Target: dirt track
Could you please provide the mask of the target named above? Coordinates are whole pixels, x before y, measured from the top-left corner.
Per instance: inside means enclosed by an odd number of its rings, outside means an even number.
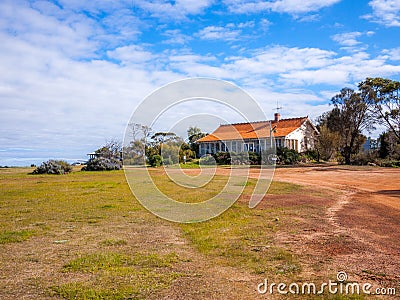
[[[322,219],[312,216],[302,216],[303,222],[308,225],[303,234],[295,235],[286,234],[277,237],[277,241],[291,247],[294,252],[309,260],[309,266],[305,273],[311,275],[322,275],[326,272],[343,270],[347,272],[353,281],[370,282],[376,287],[394,287],[400,292],[400,169],[393,169],[366,167],[345,167],[336,166],[326,167],[276,168],[273,180],[290,182],[308,186],[321,191],[330,191],[332,195],[330,200],[325,203],[318,203],[310,199],[310,205],[327,205],[326,214]],[[267,194],[261,206],[277,205]],[[251,168],[250,177],[259,177],[259,170]],[[228,171],[220,168],[217,173],[223,175]],[[316,260],[320,265],[320,271],[315,272]],[[279,201],[287,201],[290,199],[282,199]]]
[[[372,280],[379,284],[395,284],[399,291],[400,272],[400,170],[396,169],[370,168],[355,168],[326,167],[322,168],[278,168],[275,173],[274,180],[298,183],[340,192],[331,206],[327,210],[327,220],[333,227],[322,234],[322,238],[329,242],[319,244],[319,238],[311,241],[300,247],[300,251],[308,251],[315,249],[321,256],[328,255],[332,257],[331,266],[345,270],[353,274],[359,280]]]

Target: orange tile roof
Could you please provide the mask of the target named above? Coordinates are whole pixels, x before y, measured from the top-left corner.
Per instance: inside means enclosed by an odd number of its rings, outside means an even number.
[[[269,125],[270,121],[258,121],[260,122],[241,123],[221,125],[212,133],[196,141],[199,142],[212,142],[222,140],[256,139],[262,138],[266,138],[270,136],[270,127]],[[275,130],[274,137],[282,137],[287,135],[295,130],[301,126],[309,117],[301,117],[299,118],[282,119],[277,122],[273,120],[272,123],[272,127],[277,126]]]

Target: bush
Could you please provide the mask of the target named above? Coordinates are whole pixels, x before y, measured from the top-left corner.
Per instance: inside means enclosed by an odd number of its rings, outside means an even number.
[[[400,167],[400,161],[396,160],[387,159],[383,160],[380,160],[378,163],[379,166],[384,167],[391,167],[396,168]]]
[[[214,157],[217,164],[222,165],[229,165],[231,164],[231,160],[230,153],[228,152],[219,152],[215,154],[214,153]]]
[[[99,157],[95,157],[97,158],[91,158],[88,162],[86,166],[82,168],[82,171],[99,171],[114,170],[118,170],[122,168],[122,164],[120,160],[113,158]]]
[[[277,148],[277,153],[276,153],[279,159],[279,163],[282,164],[295,164],[299,161],[301,157],[299,153],[295,150],[284,147],[282,148]]]
[[[249,160],[251,165],[260,165],[261,163],[261,157],[258,153],[254,152],[248,152],[248,154]]]
[[[314,161],[314,162],[319,160],[318,150],[307,150],[300,156],[302,156],[302,160],[304,160],[304,162],[310,162]]]
[[[156,154],[155,155],[151,155],[148,159],[149,164],[153,167],[158,167],[162,165],[162,157],[160,155]]]
[[[376,165],[379,159],[378,158],[378,154],[379,153],[370,151],[368,152],[361,152],[357,154],[352,156],[352,159],[351,164],[354,165]]]
[[[216,162],[213,156],[209,155],[204,156],[199,159],[199,164],[202,165],[215,165],[216,163]]]
[[[260,165],[261,163],[261,155],[255,152],[242,152],[236,153],[232,152],[231,155],[231,163],[234,165]]]
[[[44,162],[31,173],[34,174],[55,174],[59,175],[64,174],[71,172],[72,172],[72,166],[68,163],[66,161],[58,160],[50,160],[46,162]]]
[[[162,160],[162,164],[165,165],[173,165],[174,163],[174,161],[170,158],[166,158]]]

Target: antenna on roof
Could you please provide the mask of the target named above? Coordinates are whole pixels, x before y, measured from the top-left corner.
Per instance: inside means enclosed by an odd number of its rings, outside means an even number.
[[[281,117],[279,112],[282,108],[281,106],[280,108],[278,101],[277,102],[277,107],[273,110],[277,110],[276,111],[274,115],[274,120],[275,122],[279,122],[280,118]]]
[[[273,110],[276,110],[276,113],[280,113],[278,112],[284,108],[281,106],[279,106],[279,102],[277,101],[276,109],[275,107]]]

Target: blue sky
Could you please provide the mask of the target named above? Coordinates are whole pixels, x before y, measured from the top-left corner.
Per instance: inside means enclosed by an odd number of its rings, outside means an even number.
[[[161,86],[175,80],[199,76],[226,80],[234,83],[246,90],[257,100],[267,116],[272,114],[277,101],[282,108],[282,117],[309,116],[313,119],[329,108],[329,99],[343,87],[354,87],[364,78],[377,76],[400,80],[400,0],[355,1],[351,0],[231,0],[215,1],[211,0],[149,1],[136,0],[86,1],[70,0],[46,1],[1,0],[0,5],[0,165],[26,165],[40,162],[49,158],[81,159],[111,138],[121,139],[130,115],[144,97]],[[185,107],[183,111],[196,112],[201,110],[197,105]],[[208,131],[216,124],[202,124],[200,120],[197,125]],[[221,109],[209,107],[217,113]]]

